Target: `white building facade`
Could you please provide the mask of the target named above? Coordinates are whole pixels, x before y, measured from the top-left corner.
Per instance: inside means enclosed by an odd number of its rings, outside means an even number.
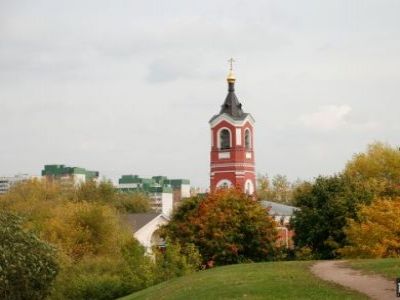
[[[6,176],[0,177],[0,194],[4,194],[8,192],[12,187],[13,186],[21,182],[26,181],[31,179],[32,177],[26,174],[20,174],[10,177],[4,177]]]

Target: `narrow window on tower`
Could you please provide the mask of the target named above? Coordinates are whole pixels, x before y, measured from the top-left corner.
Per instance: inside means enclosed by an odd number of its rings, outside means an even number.
[[[220,149],[230,149],[231,145],[230,144],[230,131],[227,129],[222,129],[220,132]]]
[[[245,146],[246,150],[250,150],[251,148],[251,139],[250,130],[248,129],[246,129],[245,134]]]
[[[251,187],[249,181],[246,185],[246,194],[250,194],[251,192]]]

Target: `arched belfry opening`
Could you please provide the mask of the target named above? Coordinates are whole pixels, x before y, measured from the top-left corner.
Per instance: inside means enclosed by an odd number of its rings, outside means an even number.
[[[223,150],[230,149],[231,147],[231,135],[229,130],[224,128],[224,129],[221,130],[219,134],[220,144],[220,149]]]

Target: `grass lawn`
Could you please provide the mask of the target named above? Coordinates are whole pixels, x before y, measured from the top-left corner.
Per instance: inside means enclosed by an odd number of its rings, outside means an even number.
[[[134,300],[153,299],[158,300],[171,299],[184,300],[207,299],[307,299],[368,299],[359,294],[344,289],[333,284],[327,283],[314,277],[309,270],[309,266],[314,262],[270,262],[264,263],[235,265],[222,267],[200,272],[183,277],[174,279],[135,293],[122,299],[125,300]]]
[[[349,261],[349,265],[354,268],[364,270],[370,272],[381,274],[388,278],[393,279],[400,277],[400,258],[388,258],[386,259],[365,259],[353,260]]]

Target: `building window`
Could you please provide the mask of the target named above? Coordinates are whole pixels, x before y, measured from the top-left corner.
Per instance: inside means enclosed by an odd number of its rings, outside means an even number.
[[[227,129],[222,129],[220,132],[220,149],[224,150],[225,149],[230,149],[231,145],[230,144],[230,131]]]
[[[233,186],[232,182],[230,180],[224,179],[222,180],[221,180],[217,183],[216,187],[219,188],[229,188]]]
[[[251,148],[251,139],[250,130],[248,129],[246,129],[245,134],[245,146],[246,150],[250,150]]]
[[[251,187],[249,182],[247,183],[246,192],[248,194],[250,194],[250,191]]]
[[[249,195],[252,195],[254,192],[254,187],[253,183],[249,178],[247,181],[246,179],[245,186],[245,193]]]

